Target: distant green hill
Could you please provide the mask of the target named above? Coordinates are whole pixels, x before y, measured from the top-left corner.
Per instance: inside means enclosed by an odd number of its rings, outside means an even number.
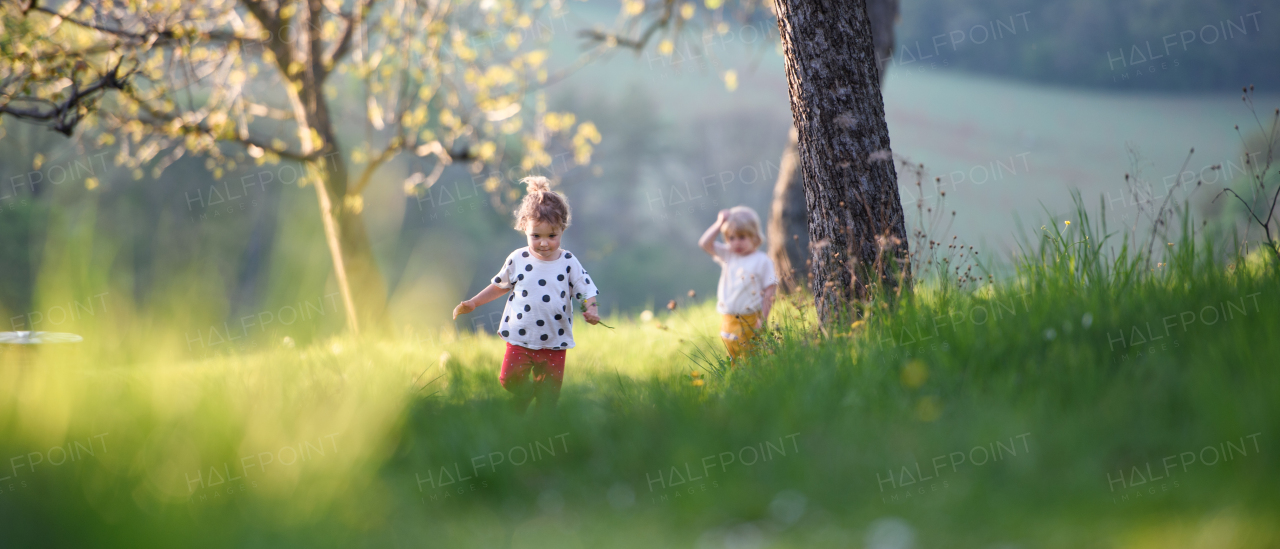
[[[902,2],[894,64],[903,67],[927,64],[1068,86],[1174,91],[1235,89],[1251,83],[1271,89],[1280,84],[1280,72],[1274,71],[1274,61],[1280,53],[1280,21],[1264,2],[1253,0],[1228,0],[1209,2],[1182,0],[1159,2],[1144,0],[1041,2],[1030,0],[976,0],[960,3],[931,0],[906,0]]]

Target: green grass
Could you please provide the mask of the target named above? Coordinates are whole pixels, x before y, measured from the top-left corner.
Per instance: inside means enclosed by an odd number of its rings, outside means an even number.
[[[1106,230],[1081,216],[1068,229],[1056,220],[1013,266],[1018,275],[972,291],[931,282],[856,325],[817,330],[810,308],[780,302],[766,352],[735,371],[726,370],[713,304],[691,302],[647,322],[629,318],[606,318],[614,330],[580,324],[558,409],[517,417],[497,379],[503,343],[492,336],[431,332],[372,338],[337,336],[292,348],[276,343],[208,359],[184,358],[181,347],[181,324],[120,309],[95,319],[84,344],[0,355],[0,479],[0,528],[3,546],[732,547],[895,547],[905,530],[918,547],[1274,547],[1279,543],[1276,444],[1279,432],[1280,272],[1260,255],[1222,265],[1185,238],[1152,270],[1130,252],[1108,248]],[[1229,461],[1175,465],[1168,478],[1131,487],[1132,471],[1169,473],[1161,459],[1228,443],[1247,447]],[[68,442],[81,441],[79,459],[52,465]],[[215,486],[205,485],[224,472],[246,478]],[[474,477],[445,485],[442,474]],[[539,457],[513,465],[525,450]],[[971,463],[991,451],[1002,459]],[[746,465],[753,452],[772,456]]]

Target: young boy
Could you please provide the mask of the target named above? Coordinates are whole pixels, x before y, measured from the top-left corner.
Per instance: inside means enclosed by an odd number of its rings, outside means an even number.
[[[738,359],[754,350],[758,331],[765,325],[773,302],[777,282],[773,263],[767,255],[758,250],[762,242],[759,217],[755,211],[744,205],[719,212],[716,222],[700,237],[699,244],[722,268],[717,290],[717,311],[722,314],[721,335],[735,368]],[[723,235],[725,243],[716,241],[717,231]]]

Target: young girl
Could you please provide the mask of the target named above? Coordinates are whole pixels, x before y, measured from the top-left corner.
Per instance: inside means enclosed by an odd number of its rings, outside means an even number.
[[[583,316],[588,323],[595,324],[600,320],[596,307],[597,288],[574,254],[560,248],[561,236],[570,224],[570,209],[565,197],[550,190],[548,179],[540,176],[530,176],[522,180],[529,188],[516,214],[515,229],[526,233],[528,245],[512,252],[490,284],[471,299],[462,302],[454,309],[453,317],[468,313],[514,289],[507,301],[498,332],[507,343],[500,376],[501,385],[514,395],[516,409],[522,414],[536,396],[539,409],[555,407],[562,383],[566,350],[575,346],[572,334],[573,299],[583,300],[586,307]]]
[[[721,336],[735,367],[739,358],[754,350],[758,331],[765,325],[772,306],[777,282],[773,263],[767,255],[759,250],[762,241],[759,218],[755,211],[744,205],[719,212],[717,220],[700,238],[699,245],[721,265],[722,270],[717,289],[717,311],[722,314]],[[717,231],[723,234],[726,243],[716,241]]]

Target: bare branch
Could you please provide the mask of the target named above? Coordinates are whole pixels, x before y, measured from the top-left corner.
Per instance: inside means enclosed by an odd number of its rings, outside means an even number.
[[[44,99],[20,97],[0,106],[0,113],[9,114],[20,118],[44,122],[52,122],[53,129],[69,137],[74,132],[74,128],[83,117],[79,110],[82,102],[92,100],[94,96],[109,89],[126,90],[128,74],[123,77],[119,76],[120,63],[117,64],[88,86],[82,89],[76,83],[73,75],[70,95],[63,102],[56,102]],[[46,103],[50,106],[46,110],[38,107],[24,109],[11,106],[14,101],[27,101],[37,103]]]
[[[1253,213],[1252,208],[1237,192],[1229,188],[1227,188],[1217,194],[1211,203],[1216,201],[1222,194],[1229,192],[1237,198],[1248,211],[1251,217],[1262,226],[1265,227],[1262,221]]]
[[[43,7],[34,7],[29,11],[35,11],[47,14],[57,18],[62,21],[69,22],[82,27],[99,31],[117,36],[144,42],[155,37],[174,38],[173,32],[168,30],[159,30],[152,33],[140,34],[126,31],[122,29],[115,29],[106,27],[92,23],[78,20]]]
[[[369,184],[375,171],[384,163],[394,157],[402,150],[402,146],[398,143],[387,147],[376,157],[371,160],[366,166],[354,187],[348,191],[349,195],[359,196]]]
[[[278,13],[271,12],[263,0],[242,0],[240,1],[268,32],[272,39],[268,41],[266,45],[272,52],[276,58],[276,64],[281,70],[283,74],[288,75],[288,68],[293,58],[292,50],[286,42],[282,33],[288,21],[278,17]]]
[[[673,16],[674,0],[663,0],[662,14],[648,26],[636,40],[620,36],[615,33],[606,33],[596,30],[583,30],[579,32],[579,36],[598,42],[609,42],[638,51],[643,49],[654,33],[665,28],[671,23]]]
[[[338,14],[348,22],[342,36],[329,53],[324,57],[325,77],[350,50],[355,31],[375,2],[372,0],[365,0],[360,2],[351,14]]]

